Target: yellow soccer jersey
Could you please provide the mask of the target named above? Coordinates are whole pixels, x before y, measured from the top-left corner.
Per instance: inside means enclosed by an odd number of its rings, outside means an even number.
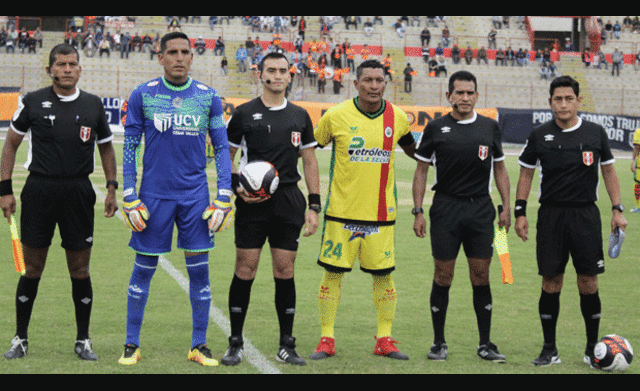
[[[634,131],[633,142],[631,142],[635,145],[640,145],[640,128],[638,129],[636,129],[635,133]]]
[[[407,114],[389,102],[384,100],[384,106],[378,115],[371,116],[361,111],[353,99],[341,103],[328,110],[321,118],[315,131],[315,137],[320,145],[325,146],[332,142],[332,149],[329,192],[327,202],[326,216],[332,218],[380,223],[393,223],[396,218],[397,205],[396,200],[394,169],[395,150],[398,140],[410,132]]]
[[[634,148],[636,145],[640,145],[640,128],[634,132],[633,140],[632,142]],[[636,169],[634,175],[634,180],[636,183],[640,183],[640,169],[638,160],[640,160],[640,159],[636,159]]]

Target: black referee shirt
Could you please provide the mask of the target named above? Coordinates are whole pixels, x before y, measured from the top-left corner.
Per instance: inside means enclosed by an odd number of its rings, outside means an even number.
[[[599,165],[612,164],[615,160],[610,149],[606,132],[602,126],[583,120],[579,118],[578,124],[570,129],[563,130],[552,120],[532,130],[519,159],[519,164],[525,167],[535,169],[539,164],[541,171],[541,178],[539,199],[540,203],[558,203],[581,204],[590,203],[596,201],[599,182]]]
[[[77,89],[75,94],[69,97],[60,97],[53,91],[53,87],[48,87],[26,94],[21,100],[11,122],[11,129],[21,136],[30,131],[28,158],[25,167],[31,172],[50,177],[86,177],[94,171],[94,158],[95,144],[111,141],[113,137],[107,121],[104,108],[100,98],[96,96]]]
[[[497,121],[474,113],[474,117],[468,120],[458,121],[449,114],[429,121],[424,130],[414,156],[418,159],[433,164],[435,168],[436,179],[432,190],[455,197],[479,197],[489,194],[491,186],[493,161],[500,161],[505,159],[502,148],[502,134]]]
[[[285,100],[283,105],[271,108],[265,106],[259,97],[236,107],[229,121],[227,127],[229,142],[231,146],[242,150],[241,166],[247,162],[262,160],[270,162],[278,170],[280,185],[296,184],[301,178],[297,165],[300,149],[315,147],[317,143],[314,137],[312,122],[306,110]]]

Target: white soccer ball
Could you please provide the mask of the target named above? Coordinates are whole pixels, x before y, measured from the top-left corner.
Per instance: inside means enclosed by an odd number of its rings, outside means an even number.
[[[626,370],[631,363],[634,355],[632,346],[627,339],[615,334],[611,334],[602,338],[596,345],[594,349],[594,354],[597,367],[602,370],[610,372],[621,372]]]
[[[264,161],[254,161],[246,164],[240,171],[240,185],[249,196],[265,198],[273,194],[277,189],[279,182],[278,172],[271,163]]]

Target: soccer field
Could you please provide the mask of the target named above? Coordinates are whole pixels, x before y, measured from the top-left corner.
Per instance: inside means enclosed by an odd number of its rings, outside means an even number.
[[[343,279],[341,300],[336,321],[336,356],[322,361],[307,360],[320,338],[317,297],[322,271],[316,262],[320,246],[321,229],[310,238],[301,237],[296,267],[297,306],[294,330],[298,353],[308,361],[303,368],[276,363],[279,333],[274,303],[274,285],[267,244],[253,289],[245,330],[246,346],[244,362],[235,367],[203,367],[187,360],[191,339],[191,315],[183,253],[175,249],[163,259],[153,279],[141,336],[142,361],[131,367],[118,364],[125,338],[127,288],[135,254],[128,247],[130,232],[118,217],[105,219],[100,195],[106,192],[103,172],[96,152],[96,171],[92,177],[98,196],[91,272],[94,294],[91,336],[99,362],[82,362],[74,353],[75,326],[70,282],[59,237],[54,238],[34,309],[29,332],[29,353],[24,359],[0,362],[0,374],[89,374],[257,374],[261,373],[310,374],[577,374],[599,373],[583,363],[585,336],[573,266],[567,268],[558,325],[558,348],[562,364],[540,369],[531,364],[542,348],[542,334],[538,313],[540,282],[535,261],[535,238],[537,174],[529,201],[530,240],[524,244],[510,229],[509,241],[514,277],[513,285],[502,285],[499,261],[496,254],[491,270],[493,305],[492,340],[507,358],[506,364],[487,363],[476,357],[478,336],[466,261],[461,250],[451,293],[446,332],[450,355],[446,362],[432,362],[426,358],[433,336],[429,307],[433,265],[428,237],[420,240],[413,233],[411,186],[415,163],[400,152],[396,161],[399,213],[396,225],[396,271],[392,274],[399,297],[392,336],[399,341],[399,349],[410,356],[410,361],[398,361],[373,355],[376,315],[372,299],[372,278],[357,268]],[[638,214],[625,212],[629,223],[621,256],[614,260],[605,257],[606,273],[599,278],[602,303],[601,336],[612,333],[621,334],[640,350],[640,313],[637,300],[640,296],[638,254]],[[231,229],[216,235],[216,248],[210,254],[212,306],[208,345],[218,360],[225,353],[229,329],[227,299],[236,257]],[[0,224],[0,283],[0,349],[5,352],[15,331],[15,290],[19,276],[13,269],[9,226]],[[618,158],[616,166],[627,211],[634,206],[633,185],[628,159]],[[23,168],[27,147],[25,142],[19,150],[13,182],[17,198],[28,174]],[[610,230],[610,202],[602,182],[599,205],[601,210],[605,243]],[[328,183],[329,150],[318,150],[321,178],[321,194],[324,204]],[[511,185],[511,198],[513,203],[519,171],[516,155],[506,158]],[[122,144],[115,144],[119,164],[118,175],[121,184]],[[215,195],[215,168],[208,167],[210,188]],[[626,373],[640,374],[640,365],[634,362]],[[426,192],[425,209],[429,206],[432,192]],[[499,194],[494,188],[493,196],[498,204]],[[118,202],[122,208],[122,193],[119,189]],[[431,169],[429,184],[434,180]]]

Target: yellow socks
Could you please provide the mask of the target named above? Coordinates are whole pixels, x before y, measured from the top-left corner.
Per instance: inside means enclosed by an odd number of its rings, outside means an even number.
[[[373,275],[373,297],[378,319],[378,338],[391,336],[391,329],[395,314],[397,299],[397,295],[391,275],[390,274],[382,276]]]
[[[322,332],[321,337],[327,337],[334,338],[334,328],[336,315],[341,296],[341,281],[344,274],[324,271],[318,297],[318,302]],[[397,295],[391,274],[382,276],[373,275],[373,299],[377,314],[378,320],[378,330],[377,337],[380,338],[391,335],[391,329],[395,314],[397,299]]]
[[[344,274],[342,273],[332,273],[325,270],[321,284],[318,297],[318,302],[322,332],[322,337],[327,337],[334,338],[334,327],[337,310],[341,295],[341,281]]]

